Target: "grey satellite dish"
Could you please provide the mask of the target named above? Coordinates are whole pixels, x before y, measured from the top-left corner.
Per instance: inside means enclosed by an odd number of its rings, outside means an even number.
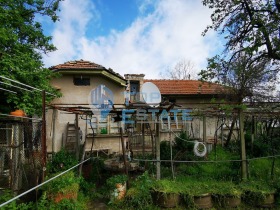
[[[147,82],[142,85],[142,92],[141,90],[142,97],[144,101],[145,102],[151,106],[154,107],[160,106],[159,105],[161,101],[161,94],[158,88],[154,83],[150,82]]]

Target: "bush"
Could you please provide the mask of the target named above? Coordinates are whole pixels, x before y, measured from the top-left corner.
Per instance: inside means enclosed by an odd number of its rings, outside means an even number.
[[[144,172],[143,174],[138,177],[137,177],[135,181],[130,184],[132,185],[131,187],[127,192],[127,194],[124,202],[127,207],[137,209],[147,209],[147,205],[148,206],[152,203],[152,199],[150,191],[150,189],[153,183],[153,179],[149,176],[148,172]]]
[[[3,190],[5,191],[0,191],[0,202],[1,204],[13,198],[14,197],[12,191],[8,190]],[[16,209],[17,203],[16,205],[16,201],[12,201],[14,202],[10,202],[10,203],[5,205],[5,206],[1,208],[1,210],[4,209],[2,210]]]
[[[47,210],[51,209],[60,210],[82,210],[87,209],[87,203],[88,201],[86,197],[84,197],[82,193],[79,193],[78,198],[77,200],[69,199],[64,199],[62,200],[58,203],[54,203],[54,202],[47,199],[47,195],[44,192],[37,204],[34,204],[34,208],[33,209]]]
[[[126,183],[126,182],[128,179],[127,175],[122,174],[120,175],[115,175],[111,177],[106,180],[106,185],[110,191],[115,189],[116,188],[116,184],[120,183],[122,184]]]
[[[221,180],[238,180],[240,175],[240,162],[232,162],[228,160],[238,160],[240,159],[239,154],[235,154],[224,148],[220,146],[217,146],[209,155],[208,157],[209,161],[223,161],[221,162],[207,163],[203,163],[199,165],[199,166],[201,170],[201,174],[205,177],[214,178],[212,179]],[[229,161],[227,162],[222,162],[224,161]]]
[[[75,154],[70,153],[63,148],[59,152],[55,153],[53,157],[52,156],[52,161],[48,163],[48,170],[50,173],[54,173],[64,171],[72,167],[78,163],[78,161],[74,155]]]
[[[50,199],[51,199],[55,200],[58,193],[66,194],[71,193],[69,194],[77,195],[77,194],[79,190],[80,178],[75,176],[74,172],[72,171],[70,171],[52,180],[46,184],[42,186],[43,190],[46,191],[46,192]],[[53,174],[49,177],[46,178],[49,179],[56,176],[58,174]]]
[[[217,146],[208,156],[208,158],[209,162],[207,162],[203,163],[199,162],[189,163],[180,163],[177,167],[177,173],[179,176],[183,175],[181,176],[189,175],[194,177],[197,179],[205,179],[226,180],[236,180],[239,178],[240,164],[239,162],[210,162],[211,161],[222,161],[239,159],[239,156],[236,155],[232,153],[226,149],[221,147],[222,146]]]

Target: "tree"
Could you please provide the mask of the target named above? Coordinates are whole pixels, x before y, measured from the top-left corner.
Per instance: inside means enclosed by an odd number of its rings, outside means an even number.
[[[244,52],[240,52],[231,57],[230,61],[227,61],[217,56],[208,60],[208,65],[206,70],[202,70],[200,73],[202,80],[210,80],[225,85],[225,90],[227,90],[234,101],[237,102],[237,106],[232,107],[239,116],[240,143],[241,151],[241,158],[242,160],[241,165],[242,179],[247,179],[246,151],[245,146],[244,126],[243,101],[247,98],[254,98],[255,101],[260,95],[262,100],[272,92],[273,88],[275,88],[275,82],[277,79],[277,72],[271,64],[270,59],[264,58],[258,60],[254,59],[254,55],[244,53]],[[232,112],[233,118],[227,138],[225,146],[228,146],[233,132],[234,125],[237,120],[237,116]]]
[[[164,79],[181,80],[190,80],[193,76],[192,77],[194,68],[194,63],[188,60],[183,59],[176,64],[173,69],[166,69],[165,71],[161,72],[160,73],[160,77],[162,77]]]
[[[280,0],[231,0],[227,1],[221,0],[202,0],[203,4],[214,10],[211,16],[212,24],[207,27],[203,34],[205,34],[210,28],[220,32],[220,34],[225,34],[226,44],[226,51],[230,51],[233,57],[241,51],[255,55],[254,59],[258,60],[264,57],[272,59],[279,62],[280,58]]]
[[[261,60],[256,61],[253,55],[242,53],[244,52],[240,52],[233,57],[232,57],[230,61],[226,61],[218,56],[208,59],[208,65],[206,70],[202,70],[199,74],[202,80],[210,81],[224,85],[225,87],[222,91],[228,91],[228,96],[230,96],[233,101],[237,103],[237,108],[241,107],[244,100],[255,101],[259,99],[263,101],[265,98],[270,99],[268,98],[273,97],[272,93],[275,88],[275,84],[277,80],[277,72],[274,68],[269,59],[265,58]],[[229,133],[225,145],[228,146],[231,138],[234,126],[238,117],[234,116],[231,124]]]
[[[52,38],[44,35],[41,24],[36,20],[35,16],[45,16],[50,18],[54,21],[58,20],[57,12],[60,0],[12,0],[0,0],[0,74],[2,75],[40,89],[43,89],[49,92],[56,92],[50,85],[49,81],[54,76],[51,71],[44,67],[41,54],[50,52],[56,49],[50,42]],[[2,106],[0,108],[8,107],[7,111],[10,109],[18,108],[22,109],[29,114],[40,113],[42,104],[41,92],[22,91],[18,89],[13,89],[13,91],[17,91],[16,95],[8,92],[0,91],[1,102]],[[8,81],[1,78],[1,87],[8,89],[13,88],[3,83],[11,83]],[[47,96],[46,100],[48,101],[52,100],[51,96]]]
[[[259,99],[264,100],[265,98],[268,99],[273,96],[272,94],[275,89],[275,85],[277,80],[277,71],[275,66],[271,64],[270,60],[266,58],[256,61],[253,55],[242,53],[244,52],[240,52],[233,57],[232,57],[230,61],[224,59],[218,56],[208,59],[208,65],[206,70],[202,70],[199,74],[202,80],[218,83],[227,87],[223,91],[227,90],[229,94],[234,101],[240,104],[245,100],[253,100],[255,101]]]

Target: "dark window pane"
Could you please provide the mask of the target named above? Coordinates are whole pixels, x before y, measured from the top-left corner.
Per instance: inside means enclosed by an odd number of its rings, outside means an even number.
[[[74,85],[79,86],[89,86],[90,84],[90,78],[74,78]]]

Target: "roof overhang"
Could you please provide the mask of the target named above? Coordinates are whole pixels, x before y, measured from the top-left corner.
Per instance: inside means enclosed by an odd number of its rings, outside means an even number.
[[[117,76],[111,73],[104,69],[96,70],[80,69],[78,71],[73,69],[55,69],[54,72],[57,72],[63,74],[69,74],[73,75],[78,74],[98,75],[101,75],[117,83],[122,86],[126,86],[126,80],[123,78]]]

